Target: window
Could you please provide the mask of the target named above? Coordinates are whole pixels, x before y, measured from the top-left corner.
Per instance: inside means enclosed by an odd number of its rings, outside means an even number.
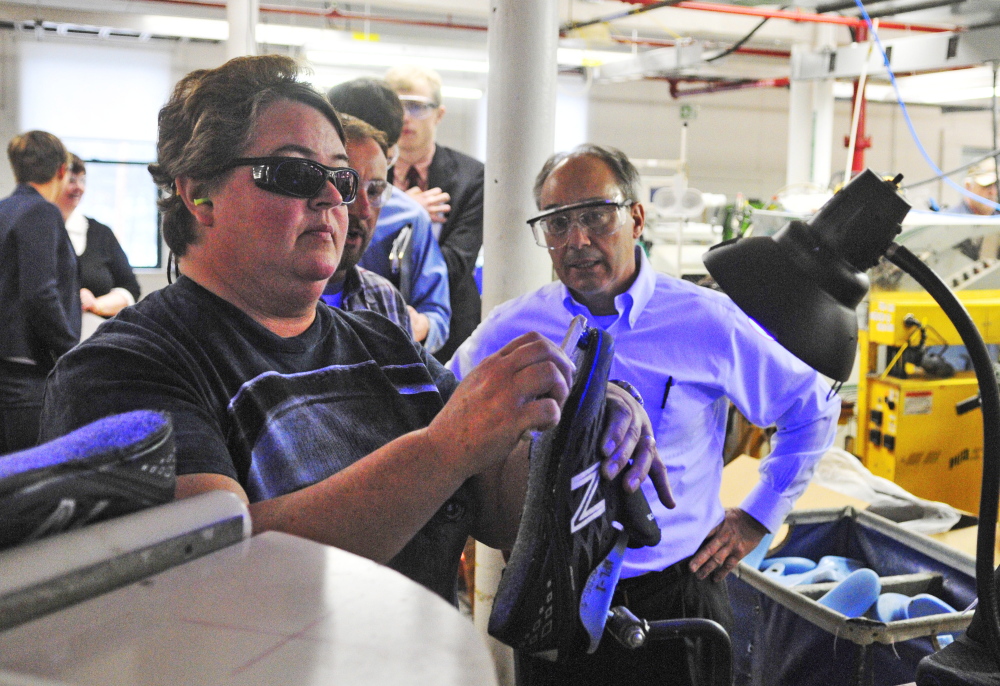
[[[19,40],[20,74],[20,130],[43,129],[60,137],[70,151],[87,161],[87,188],[80,206],[85,214],[111,226],[134,267],[159,267],[163,265],[156,199],[156,189],[145,166],[154,160],[158,110],[168,98],[171,86],[171,51],[148,46],[92,44],[82,39],[46,38],[42,40],[26,39]]]

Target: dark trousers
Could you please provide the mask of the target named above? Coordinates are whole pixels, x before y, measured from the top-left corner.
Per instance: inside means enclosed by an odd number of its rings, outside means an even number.
[[[552,686],[563,685],[582,686],[699,685],[711,682],[712,675],[701,673],[703,654],[710,647],[689,638],[650,642],[635,650],[625,648],[606,633],[594,655],[583,654],[564,663],[556,663],[518,653],[516,657],[516,676],[518,686]],[[660,572],[651,573],[620,581],[611,606],[625,605],[639,618],[649,621],[664,619],[700,617],[715,620],[729,632],[734,622],[725,582],[700,581],[688,569],[689,560],[684,560]]]
[[[36,445],[39,435],[40,419],[46,376],[46,372],[37,366],[0,360],[0,455],[22,450]]]

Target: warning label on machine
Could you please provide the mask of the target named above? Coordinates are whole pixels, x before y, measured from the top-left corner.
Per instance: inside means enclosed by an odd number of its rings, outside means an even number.
[[[933,407],[933,391],[912,391],[904,393],[903,412],[904,415],[914,415],[931,414]]]

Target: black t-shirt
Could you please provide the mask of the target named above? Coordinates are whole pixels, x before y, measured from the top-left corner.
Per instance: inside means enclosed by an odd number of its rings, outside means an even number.
[[[326,478],[401,435],[429,424],[457,385],[453,376],[388,319],[371,312],[346,313],[318,303],[316,319],[305,333],[288,339],[275,335],[235,307],[185,277],[120,313],[62,359],[49,378],[42,423],[44,441],[108,415],[138,409],[155,409],[170,413],[176,437],[179,474],[218,473],[237,479],[253,503],[291,492]],[[455,566],[477,511],[468,483],[460,489],[389,565],[452,600]]]

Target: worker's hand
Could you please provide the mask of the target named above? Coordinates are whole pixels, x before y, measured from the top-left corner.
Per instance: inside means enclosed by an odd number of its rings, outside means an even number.
[[[426,338],[429,332],[430,325],[429,318],[425,315],[416,311],[413,307],[408,305],[407,310],[410,319],[414,340],[418,342],[423,342]]]
[[[622,469],[626,469],[622,484],[629,493],[635,491],[648,476],[652,481],[662,504],[669,509],[675,506],[664,466],[658,455],[651,423],[644,409],[628,392],[613,384],[608,384],[606,394],[606,423],[601,443],[602,451],[606,458],[602,464],[602,471],[607,479],[613,479]]]
[[[446,221],[446,216],[451,208],[448,203],[450,200],[450,194],[439,188],[432,188],[422,192],[420,188],[415,186],[405,191],[410,197],[418,202],[430,215],[432,222],[443,223]]]
[[[440,461],[446,465],[463,471],[466,477],[479,473],[509,455],[525,431],[543,430],[556,426],[571,384],[573,364],[560,348],[534,331],[518,337],[496,353],[484,359],[463,380],[444,407],[427,428],[427,435]]]
[[[719,582],[734,569],[742,558],[751,552],[768,532],[766,528],[750,515],[738,508],[730,508],[726,510],[724,521],[711,531],[694,556],[689,564],[691,570],[700,579],[706,579],[711,573],[713,581]]]
[[[93,310],[96,299],[92,291],[86,288],[80,288],[81,307],[83,312],[88,312]]]

